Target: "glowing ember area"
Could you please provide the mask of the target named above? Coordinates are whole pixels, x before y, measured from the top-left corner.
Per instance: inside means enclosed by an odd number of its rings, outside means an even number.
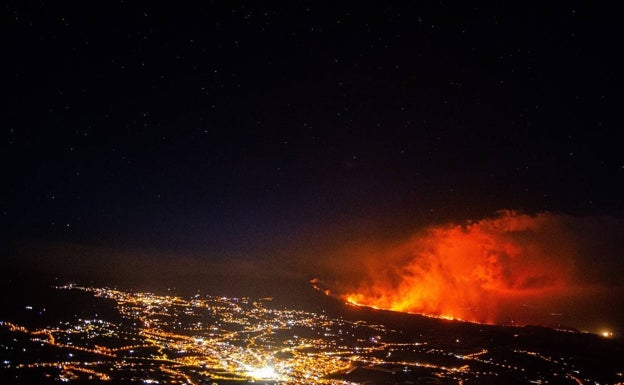
[[[511,309],[539,302],[545,298],[555,298],[563,296],[570,287],[570,278],[575,252],[563,225],[557,218],[549,214],[523,215],[510,211],[503,211],[498,217],[460,225],[448,225],[429,228],[405,242],[386,247],[374,247],[370,250],[357,250],[354,254],[363,269],[358,280],[351,277],[351,282],[340,281],[332,291],[350,303],[384,309],[425,314],[439,317],[491,323],[504,323],[513,322]],[[347,255],[346,260],[354,260]]]

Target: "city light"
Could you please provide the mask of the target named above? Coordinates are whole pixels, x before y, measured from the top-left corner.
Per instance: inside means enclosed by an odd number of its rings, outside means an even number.
[[[526,373],[530,368],[521,363],[537,360],[550,370],[536,376],[541,383],[566,378],[577,383],[581,380],[571,361],[528,349],[513,348],[513,356],[519,358],[514,364],[496,350],[470,344],[469,338],[442,338],[431,330],[423,330],[409,337],[402,331],[360,320],[355,321],[307,311],[272,306],[272,299],[234,298],[196,295],[188,299],[178,296],[71,285],[55,289],[86,292],[114,307],[123,321],[118,322],[99,316],[76,315],[74,319],[44,327],[1,320],[0,328],[14,337],[14,341],[27,341],[38,349],[45,346],[63,353],[51,356],[50,360],[35,360],[30,363],[18,363],[3,357],[2,368],[10,371],[40,370],[60,382],[86,381],[93,378],[101,381],[155,384],[171,383],[197,385],[204,383],[270,381],[286,384],[307,384],[338,385],[355,384],[373,374],[394,383],[398,374],[445,379],[453,383],[481,381],[485,378],[495,379],[502,372]],[[521,341],[522,330],[514,330],[515,341]],[[605,329],[600,332],[601,337],[612,337],[613,333]]]
[[[247,376],[248,375],[254,379],[265,380],[275,380],[279,379],[279,375],[275,371],[273,367],[267,366],[257,368],[253,368],[247,372]]]

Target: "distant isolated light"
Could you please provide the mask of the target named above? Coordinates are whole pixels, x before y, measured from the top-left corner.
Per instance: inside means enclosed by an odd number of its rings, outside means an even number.
[[[605,330],[606,331],[602,331],[601,334],[603,337],[608,338],[613,337],[613,333],[611,331]]]

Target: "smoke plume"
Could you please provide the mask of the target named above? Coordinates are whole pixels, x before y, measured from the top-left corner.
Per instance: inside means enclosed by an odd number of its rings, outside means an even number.
[[[510,211],[501,211],[498,216],[462,224],[452,224],[430,227],[418,232],[406,240],[389,244],[366,242],[349,246],[332,257],[328,272],[321,279],[331,295],[336,295],[352,303],[385,309],[489,323],[545,322],[535,318],[546,314],[557,316],[562,311],[572,309],[570,304],[586,301],[589,294],[604,291],[609,273],[593,267],[598,256],[591,254],[592,246],[599,242],[582,236],[605,227],[604,221],[579,220],[570,216],[547,213],[528,215]],[[557,323],[556,319],[544,323]],[[613,258],[602,254],[603,259]],[[604,263],[614,266],[613,261]]]

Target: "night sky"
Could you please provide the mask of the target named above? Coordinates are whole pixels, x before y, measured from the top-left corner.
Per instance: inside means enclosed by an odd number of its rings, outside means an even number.
[[[50,248],[46,258],[59,259],[98,247],[98,258],[107,258],[102,250],[137,250],[170,262],[179,254],[216,262],[236,258],[257,261],[279,254],[283,261],[293,261],[301,249],[320,250],[359,237],[399,238],[423,226],[478,220],[505,208],[529,214],[544,212],[619,223],[624,214],[624,153],[621,148],[622,89],[621,17],[615,10],[577,1],[544,8],[521,4],[513,8],[456,7],[443,2],[388,3],[384,2],[293,2],[289,5],[205,1],[190,5],[123,1],[106,5],[11,2],[0,8],[2,59],[2,191],[0,203],[2,242],[9,254],[28,247]],[[610,252],[604,263],[622,269],[622,254]]]

